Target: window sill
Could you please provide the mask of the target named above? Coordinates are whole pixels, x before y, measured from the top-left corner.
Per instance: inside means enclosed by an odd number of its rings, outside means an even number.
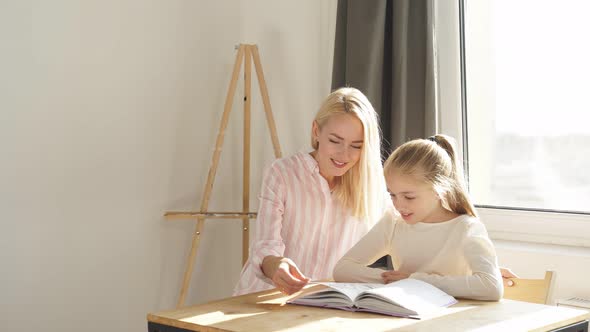
[[[524,211],[500,209],[488,208],[477,208],[480,218],[485,225],[492,240],[503,240],[560,245],[579,247],[590,247],[590,216],[581,214],[573,214],[546,212]]]

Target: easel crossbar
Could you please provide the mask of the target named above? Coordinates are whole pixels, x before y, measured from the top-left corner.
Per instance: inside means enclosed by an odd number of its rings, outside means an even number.
[[[202,217],[204,219],[242,219],[246,217],[252,219],[256,219],[258,213],[254,212],[178,212],[172,211],[165,214],[166,219],[170,220],[183,219],[197,219]]]

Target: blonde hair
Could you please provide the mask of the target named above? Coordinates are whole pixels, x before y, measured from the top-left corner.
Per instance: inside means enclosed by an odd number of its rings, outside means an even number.
[[[427,139],[418,139],[410,141],[400,146],[389,156],[384,165],[384,173],[386,177],[392,174],[393,170],[401,172],[401,174],[413,176],[430,184],[441,199],[444,207],[458,214],[467,214],[473,216],[477,216],[475,209],[468,195],[462,167],[457,158],[455,141],[452,137],[438,134]]]
[[[382,203],[386,190],[381,159],[381,135],[378,123],[378,116],[370,102],[363,93],[354,88],[344,87],[332,92],[323,102],[314,120],[321,129],[331,116],[339,114],[347,114],[352,115],[359,119],[363,126],[363,142],[359,161],[340,178],[334,190],[334,194],[345,208],[349,208],[353,216],[374,223],[380,218],[383,211]],[[318,149],[319,144],[312,130],[311,139],[311,144],[314,150]]]

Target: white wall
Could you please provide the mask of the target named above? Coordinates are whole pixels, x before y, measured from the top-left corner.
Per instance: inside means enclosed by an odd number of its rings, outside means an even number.
[[[0,196],[2,215],[0,238],[0,320],[4,329],[12,331],[72,331],[83,330],[144,331],[146,327],[145,313],[175,307],[193,227],[192,221],[165,222],[161,214],[170,209],[198,209],[235,56],[234,45],[240,42],[258,43],[283,151],[287,155],[307,145],[310,122],[322,97],[329,93],[335,1],[230,1],[150,1],[142,0],[81,2],[80,1],[3,1],[0,7]],[[207,222],[187,303],[197,303],[230,295],[240,269],[241,230],[234,220]],[[237,210],[241,208],[241,102],[237,95],[210,206],[211,210]],[[252,205],[255,210],[262,166],[273,158],[257,87],[253,81]]]

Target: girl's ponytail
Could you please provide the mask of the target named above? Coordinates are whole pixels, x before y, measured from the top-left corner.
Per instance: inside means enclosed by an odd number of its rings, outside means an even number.
[[[433,141],[447,153],[450,158],[451,164],[451,171],[449,175],[450,181],[449,185],[449,190],[447,194],[447,203],[452,211],[462,214],[467,214],[473,216],[477,216],[477,214],[474,206],[469,198],[464,171],[457,155],[456,142],[452,137],[446,135],[438,134],[432,137],[435,139]]]

